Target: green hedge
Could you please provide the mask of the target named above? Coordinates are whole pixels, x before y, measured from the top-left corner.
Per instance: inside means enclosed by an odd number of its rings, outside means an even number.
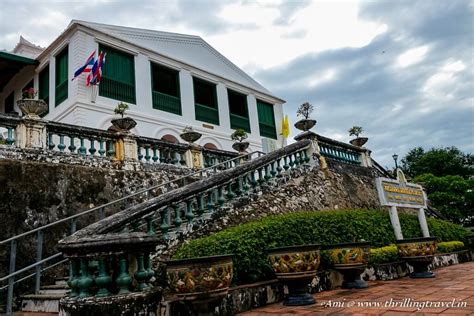
[[[437,252],[440,253],[448,253],[458,251],[465,249],[465,246],[463,242],[459,241],[451,241],[447,242],[442,242],[438,243],[438,247]]]
[[[399,261],[398,250],[396,245],[391,245],[383,247],[370,249],[369,262],[369,264],[373,265]]]
[[[180,248],[173,258],[187,258],[231,253],[234,254],[234,264],[235,268],[234,281],[241,284],[275,277],[268,262],[265,249],[274,247],[304,244],[318,243],[326,245],[364,239],[371,242],[372,246],[379,247],[395,243],[395,239],[388,212],[373,210],[338,210],[336,211],[324,211],[300,212],[270,217],[227,229],[209,236],[194,240]],[[431,234],[437,237],[442,241],[463,240],[468,231],[460,226],[444,221],[429,218],[428,223]],[[399,216],[402,229],[405,238],[422,236],[416,215],[401,214]]]

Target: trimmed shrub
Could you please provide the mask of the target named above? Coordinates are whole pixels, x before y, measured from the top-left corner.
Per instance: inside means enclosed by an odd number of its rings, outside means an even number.
[[[393,262],[400,261],[400,258],[399,258],[397,246],[392,244],[392,245],[387,246],[379,248],[370,249],[369,261],[369,265],[373,265]]]
[[[234,254],[234,282],[241,284],[272,278],[274,275],[267,258],[266,249],[276,247],[316,243],[324,245],[362,240],[370,241],[373,247],[380,247],[395,243],[395,239],[388,212],[373,210],[338,210],[329,211],[298,212],[275,216],[270,216],[263,219],[227,229],[209,236],[194,240],[182,246],[176,253],[174,258],[186,258],[225,254]],[[429,219],[428,224],[432,235],[438,237],[441,241],[458,240],[463,240],[468,231],[459,226],[445,221]],[[402,230],[405,238],[417,237],[422,235],[416,215],[399,214]]]
[[[459,241],[451,241],[447,242],[442,242],[438,243],[437,253],[448,253],[458,251],[465,249],[465,246],[463,242]]]

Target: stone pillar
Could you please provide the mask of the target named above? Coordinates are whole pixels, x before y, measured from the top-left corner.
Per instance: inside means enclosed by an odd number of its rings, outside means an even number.
[[[395,206],[391,206],[389,211],[390,219],[392,226],[394,230],[394,233],[397,240],[402,240],[403,238],[401,227],[399,220],[397,209]]]
[[[137,143],[135,139],[132,135],[128,134],[118,133],[119,137],[115,143],[115,150],[116,154],[115,159],[120,161],[129,160],[133,160],[138,161],[138,154],[137,152],[138,148]]]
[[[311,140],[312,144],[308,151],[308,156],[313,159],[310,160],[310,164],[317,164],[316,161],[318,161],[320,166],[322,170],[327,168],[327,164],[324,157],[320,155],[320,151],[317,140],[317,136],[314,132],[308,131],[305,132],[301,133],[294,137],[295,141],[307,140]]]
[[[430,235],[426,218],[424,208],[419,208],[418,213],[418,218],[421,229],[424,238],[425,237],[430,237]]]
[[[23,148],[38,148],[47,149],[47,133],[46,124],[43,120],[23,118],[22,121],[16,128],[15,135],[16,133],[16,138],[15,142],[18,147]]]
[[[361,154],[361,166],[366,167],[372,167],[372,163],[370,153],[371,155],[371,151],[367,149],[365,149]]]
[[[202,153],[201,146],[191,143],[190,145],[190,149],[185,152],[185,156],[186,166],[189,168],[198,169],[202,169],[204,165],[204,161]]]

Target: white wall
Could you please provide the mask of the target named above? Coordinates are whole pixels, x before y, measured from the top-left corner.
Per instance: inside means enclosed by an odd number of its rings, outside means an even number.
[[[227,89],[231,88],[246,94],[247,98],[251,131],[249,135],[250,148],[257,150],[262,150],[262,138],[259,133],[256,98],[271,102],[267,96],[258,94],[248,89],[204,73],[201,71],[157,55],[141,52],[137,48],[103,36],[97,38],[80,30],[75,32],[56,47],[37,69],[38,73],[49,61],[50,73],[50,111],[45,119],[103,129],[110,126],[110,121],[114,116],[113,110],[119,101],[99,96],[98,92],[94,103],[90,100],[94,89],[86,86],[86,74],[81,75],[73,81],[68,80],[68,99],[55,107],[55,56],[68,44],[69,78],[72,78],[74,71],[81,66],[94,50],[98,51],[99,42],[121,49],[134,56],[135,66],[136,92],[136,104],[130,104],[128,115],[136,120],[138,124],[135,132],[148,137],[162,137],[164,132],[178,136],[186,126],[191,126],[204,135],[198,143],[202,145],[208,142],[214,143],[219,149],[232,150],[230,136],[233,131],[230,127],[230,119],[227,93]],[[152,108],[150,60],[175,69],[179,71],[180,89],[183,116],[157,110]],[[220,125],[213,125],[213,129],[205,127],[213,124],[195,120],[193,76],[215,83],[218,103]],[[12,88],[27,83],[31,76],[35,75],[35,84],[37,88],[37,73],[30,67],[12,80],[0,96],[2,102]],[[281,104],[275,104],[275,117],[278,135],[281,133],[281,120],[283,115]],[[15,98],[22,97],[19,91]],[[276,142],[281,146],[281,135],[280,140]]]

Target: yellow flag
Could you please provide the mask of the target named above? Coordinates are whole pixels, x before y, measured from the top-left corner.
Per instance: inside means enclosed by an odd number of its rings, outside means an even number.
[[[288,138],[290,132],[289,127],[288,115],[287,115],[283,118],[282,123],[282,134],[284,138]]]

